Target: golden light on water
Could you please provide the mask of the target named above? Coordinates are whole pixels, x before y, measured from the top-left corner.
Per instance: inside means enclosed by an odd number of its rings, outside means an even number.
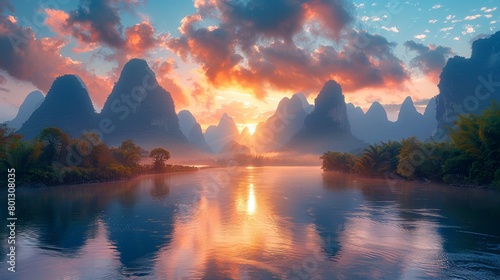
[[[249,191],[247,203],[247,213],[251,215],[252,215],[255,213],[256,209],[256,202],[254,190],[254,186],[255,185],[251,184],[249,186]]]

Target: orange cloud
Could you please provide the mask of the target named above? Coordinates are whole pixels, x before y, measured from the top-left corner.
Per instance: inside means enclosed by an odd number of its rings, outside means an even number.
[[[177,80],[173,75],[174,70],[176,67],[175,63],[172,58],[165,61],[157,60],[150,66],[155,73],[159,84],[169,92],[174,100],[177,108],[187,106],[189,103],[189,101],[185,94],[183,88],[179,84]]]
[[[192,60],[199,64],[210,85],[219,89],[241,89],[252,92],[256,97],[262,99],[271,91],[314,93],[318,91],[327,80],[334,79],[341,83],[346,92],[351,92],[366,88],[398,88],[409,78],[404,63],[393,54],[394,43],[379,35],[348,29],[348,24],[352,21],[349,6],[342,1],[332,0],[310,0],[299,2],[253,0],[243,3],[228,0],[220,1],[199,0],[194,4],[198,9],[198,13],[185,17],[179,29],[182,35],[177,38],[170,38],[167,42],[167,47],[185,61]],[[334,45],[318,45],[314,48],[302,46],[313,42],[314,38],[308,35],[305,25],[306,21],[315,21],[323,29],[321,36],[328,38],[335,38],[341,47]],[[280,10],[279,17],[268,17],[271,6]],[[207,27],[203,23],[215,21],[216,25]],[[300,40],[295,37],[300,34]]]
[[[74,74],[79,76],[86,84],[92,98],[97,104],[102,105],[111,89],[112,83],[106,78],[88,72],[82,64],[69,58],[61,55],[61,50],[66,44],[65,40],[58,38],[50,38],[46,37],[37,39],[33,31],[29,28],[23,28],[3,17],[0,17],[0,52],[3,54],[0,57],[0,68],[6,71],[10,76],[20,80],[30,82],[38,88],[44,91],[48,91],[54,79],[59,76],[66,74]]]

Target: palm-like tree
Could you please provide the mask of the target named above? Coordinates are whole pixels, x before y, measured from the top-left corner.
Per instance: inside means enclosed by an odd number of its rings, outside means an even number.
[[[376,145],[369,145],[364,151],[363,156],[359,157],[355,164],[355,169],[356,171],[369,176],[378,176],[382,174],[388,170],[390,161],[389,158],[389,153],[380,146]]]

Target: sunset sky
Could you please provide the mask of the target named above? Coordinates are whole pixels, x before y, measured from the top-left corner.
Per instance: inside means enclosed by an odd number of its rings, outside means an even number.
[[[288,0],[180,0],[176,1],[142,0],[20,0],[16,1],[0,0],[0,121],[12,119],[22,101],[29,92],[37,88],[46,93],[56,77],[65,74],[78,74],[86,84],[97,111],[101,109],[125,62],[134,57],[145,58],[155,72],[160,83],[174,98],[177,111],[189,109],[203,126],[216,123],[224,112],[235,118],[240,129],[246,125],[253,126],[271,115],[280,99],[298,92],[306,94],[311,104],[324,82],[333,78],[342,85],[346,100],[367,109],[372,102],[379,101],[384,105],[393,120],[402,101],[409,95],[422,110],[429,98],[437,94],[438,77],[448,57],[456,55],[470,57],[471,41],[499,31],[500,14],[495,0],[466,1],[394,1]]]

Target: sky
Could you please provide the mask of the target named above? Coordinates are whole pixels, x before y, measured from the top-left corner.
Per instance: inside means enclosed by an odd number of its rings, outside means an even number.
[[[418,110],[422,112],[430,98],[438,94],[439,75],[448,58],[456,55],[469,57],[473,40],[495,33],[500,25],[500,13],[494,0],[462,1],[395,1],[289,0],[82,0],[0,0],[0,121],[12,119],[28,93],[38,88],[45,94],[56,77],[65,74],[77,74],[85,82],[97,112],[101,109],[124,64],[133,57],[145,59],[156,74],[161,85],[172,94],[177,111],[189,109],[204,128],[211,124],[216,124],[224,112],[233,117],[240,130],[247,125],[251,129],[271,115],[282,98],[300,92],[312,103],[324,83],[332,78],[341,84],[346,100],[365,110],[376,100],[388,110],[389,118],[395,120],[400,105],[407,95],[412,97]]]

